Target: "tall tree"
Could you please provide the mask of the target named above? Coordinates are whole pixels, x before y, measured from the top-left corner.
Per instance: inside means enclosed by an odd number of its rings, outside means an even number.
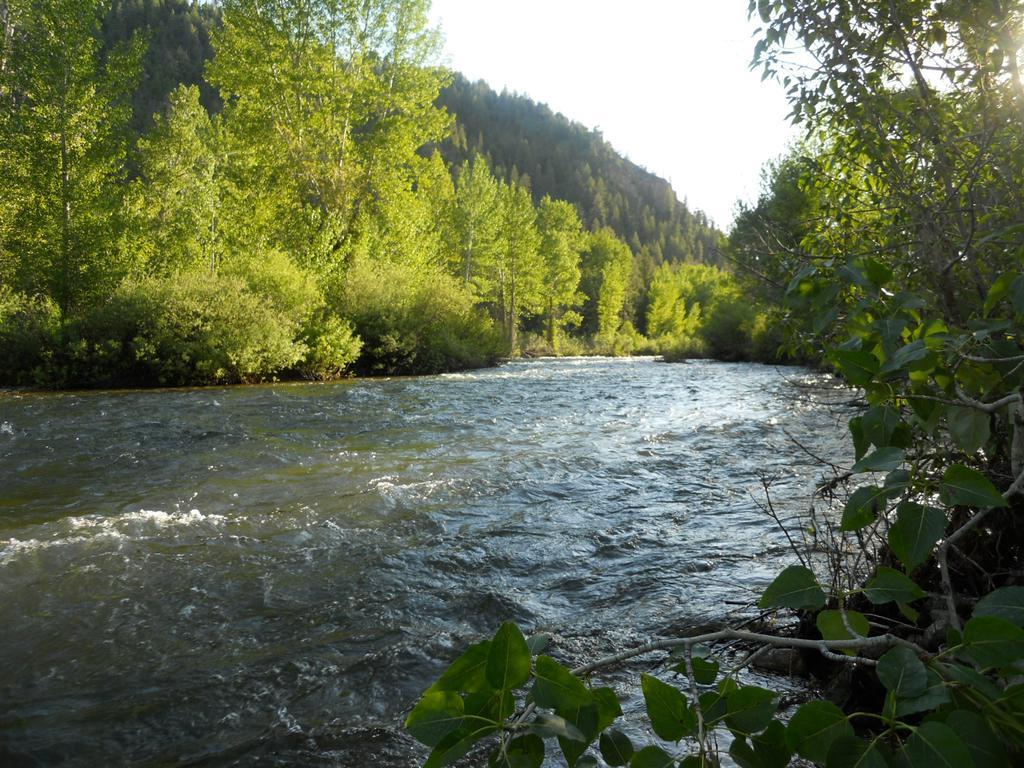
[[[518,343],[518,327],[521,316],[526,312],[541,309],[541,284],[544,265],[539,252],[541,240],[536,224],[536,214],[529,192],[521,186],[502,186],[502,204],[503,214],[500,245],[497,260],[493,267],[493,283],[496,302],[507,342],[511,350],[515,351]]]
[[[122,253],[117,247],[121,226],[130,94],[137,76],[141,47],[133,43],[100,56],[100,23],[108,7],[98,0],[16,0],[7,4],[3,65],[0,69],[0,143],[5,202],[0,234],[4,278],[23,291],[51,297],[65,314],[106,294],[126,268]]]
[[[548,344],[554,351],[557,341],[557,324],[563,308],[577,304],[580,277],[580,255],[586,244],[586,237],[575,208],[570,203],[545,196],[538,207],[537,223],[541,238],[540,248],[543,261],[543,271],[541,290],[547,321]]]
[[[165,114],[156,116],[153,129],[139,141],[140,176],[132,184],[131,207],[139,229],[133,244],[144,261],[147,271],[162,274],[203,265],[214,271],[218,260],[218,214],[220,207],[220,177],[218,141],[213,123],[200,101],[200,92],[196,86],[179,86],[169,95],[169,105]]]
[[[603,228],[590,234],[582,262],[583,289],[588,298],[584,311],[585,329],[595,334],[600,344],[611,345],[621,325],[632,272],[633,256],[629,246],[620,240],[610,228]]]
[[[455,273],[462,276],[465,284],[473,284],[482,296],[488,292],[487,285],[481,284],[495,259],[499,233],[502,225],[501,190],[483,158],[478,155],[463,163],[458,174],[456,194],[456,225],[459,239],[460,257]]]
[[[213,36],[216,53],[207,74],[226,102],[227,125],[246,154],[235,165],[239,185],[264,191],[275,214],[267,219],[263,237],[291,252],[304,255],[303,261],[322,271],[335,267],[343,246],[355,228],[375,215],[374,203],[413,186],[415,152],[426,142],[440,138],[448,126],[448,116],[432,104],[445,75],[428,65],[436,50],[436,36],[426,27],[426,0],[229,0],[224,5],[224,27]]]

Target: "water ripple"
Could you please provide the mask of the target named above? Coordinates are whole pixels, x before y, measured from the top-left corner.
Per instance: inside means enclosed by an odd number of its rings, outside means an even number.
[[[812,373],[759,366],[583,358],[513,362],[495,369],[425,378],[198,390],[0,395],[0,659],[0,763],[86,766],[104,763],[218,765],[415,765],[423,756],[398,725],[417,695],[462,647],[494,632],[505,619],[552,634],[555,653],[575,662],[656,636],[724,619],[732,603],[750,600],[786,559],[786,541],[754,504],[764,474],[780,476],[774,503],[783,516],[799,515],[819,469],[784,433],[798,434],[819,454],[843,455],[845,434],[806,385],[833,386]],[[632,697],[630,676],[617,680]]]

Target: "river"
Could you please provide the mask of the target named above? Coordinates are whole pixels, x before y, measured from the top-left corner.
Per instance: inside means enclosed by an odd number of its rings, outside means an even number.
[[[508,620],[552,635],[551,653],[574,662],[727,618],[755,596],[789,558],[785,539],[757,506],[763,473],[775,477],[772,496],[781,515],[805,511],[819,467],[784,434],[797,435],[809,450],[834,457],[847,451],[840,415],[823,408],[803,383],[831,384],[806,370],[705,362],[670,365],[647,359],[590,358],[512,362],[493,369],[434,377],[187,390],[0,394],[0,764],[7,766],[183,765],[402,766],[418,764],[424,753],[401,729],[401,718],[449,659]]]

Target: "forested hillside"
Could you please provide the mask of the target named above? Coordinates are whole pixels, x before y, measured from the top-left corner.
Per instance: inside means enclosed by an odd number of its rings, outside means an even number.
[[[498,174],[508,180],[527,181],[535,197],[548,195],[573,202],[589,228],[611,227],[630,246],[638,257],[656,266],[664,261],[720,264],[720,234],[701,211],[690,211],[686,204],[678,200],[671,184],[622,157],[600,134],[522,95],[495,92],[483,81],[471,82],[457,74],[452,84],[442,90],[439,103],[457,118],[452,138],[441,145],[443,156],[456,164],[476,154],[484,155]]]
[[[478,154],[484,157],[499,178],[529,187],[536,202],[546,195],[573,203],[588,230],[610,227],[631,247],[647,280],[662,261],[721,264],[721,234],[700,210],[692,211],[680,200],[668,182],[624,158],[600,134],[522,95],[497,93],[483,81],[473,82],[456,73],[451,83],[441,90],[437,103],[455,117],[450,137],[438,145],[446,161],[454,167]],[[203,68],[214,52],[210,39],[221,18],[218,7],[181,0],[115,0],[104,23],[104,44],[109,48],[139,32],[147,43],[139,83],[133,94],[133,127],[139,132],[151,126],[153,115],[166,108],[170,93],[177,84],[198,85],[203,105],[212,113],[221,110],[219,94],[202,78]]]

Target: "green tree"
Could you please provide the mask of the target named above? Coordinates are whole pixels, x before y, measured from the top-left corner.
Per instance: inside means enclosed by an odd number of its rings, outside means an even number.
[[[100,23],[108,6],[95,0],[52,0],[25,2],[6,3],[4,65],[0,72],[0,127],[4,206],[0,224],[2,274],[22,291],[53,298],[65,315],[106,295],[127,270],[126,256],[117,247],[123,222],[122,211],[130,95],[137,76],[141,46],[127,45],[100,57]]]
[[[617,238],[609,227],[589,234],[587,248],[582,257],[582,286],[587,298],[584,310],[585,329],[594,334],[600,345],[611,346],[620,328],[632,273],[633,257],[629,246]]]
[[[456,222],[460,251],[459,263],[455,266],[454,273],[462,276],[466,284],[474,283],[480,295],[488,294],[488,286],[481,283],[497,257],[497,250],[502,214],[499,182],[495,180],[483,158],[478,155],[463,163],[458,174],[456,193]]]
[[[536,225],[536,213],[529,193],[524,187],[503,185],[501,189],[502,221],[497,258],[491,269],[492,299],[495,303],[508,346],[514,353],[517,348],[519,322],[524,313],[541,309],[541,282],[543,271],[543,263],[540,252],[541,237]]]
[[[140,176],[133,184],[130,200],[138,232],[132,244],[147,272],[162,274],[204,266],[214,272],[218,259],[217,227],[220,204],[218,143],[213,124],[201,103],[199,88],[180,86],[170,94],[166,114],[156,116],[153,129],[139,141]]]
[[[268,214],[260,218],[252,235],[300,256],[301,262],[323,273],[336,268],[346,243],[357,226],[371,226],[377,202],[408,190],[414,184],[416,151],[427,142],[441,138],[449,118],[432,103],[446,76],[427,64],[436,51],[436,35],[426,27],[426,3],[422,0],[377,0],[355,3],[249,0],[232,0],[224,5],[224,27],[214,35],[216,55],[208,67],[208,77],[225,98],[226,129],[232,134],[237,156],[231,168],[236,186],[262,198],[255,203]]]
[[[540,249],[543,262],[543,273],[541,283],[541,292],[547,319],[547,329],[548,343],[552,350],[556,350],[558,321],[565,307],[575,305],[578,300],[578,288],[580,280],[580,260],[582,251],[586,244],[586,237],[575,208],[570,203],[545,196],[539,205],[537,217],[537,224],[541,237]]]

